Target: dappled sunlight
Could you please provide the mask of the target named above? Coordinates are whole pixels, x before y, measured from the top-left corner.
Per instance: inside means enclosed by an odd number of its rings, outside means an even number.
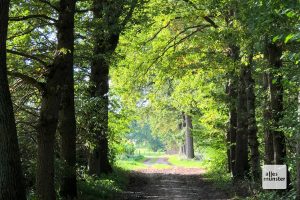
[[[206,170],[201,168],[181,167],[173,164],[169,162],[169,158],[167,157],[159,157],[155,159],[151,158],[147,158],[144,162],[144,164],[148,166],[147,168],[143,168],[135,170],[136,171],[143,173],[152,174],[169,174],[188,175],[198,175],[202,174],[206,172]]]
[[[203,199],[229,199],[229,194],[215,187],[212,182],[208,179],[201,176],[205,171],[201,169],[197,168],[191,168],[174,167],[167,169],[158,169],[152,168],[137,170],[131,173],[129,187],[127,191],[125,191],[119,199],[126,199],[130,200],[139,199],[185,199],[189,200],[194,199],[199,199],[200,196],[202,200]]]

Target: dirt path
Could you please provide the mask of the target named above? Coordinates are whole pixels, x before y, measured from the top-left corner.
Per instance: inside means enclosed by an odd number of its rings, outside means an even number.
[[[151,166],[157,164],[161,164],[170,165],[172,164],[168,162],[168,158],[163,158],[164,157],[160,158],[147,158],[144,162],[145,165]]]
[[[215,188],[210,181],[204,178],[203,175],[206,172],[202,169],[196,168],[187,168],[171,166],[170,168],[164,169],[156,169],[152,167],[145,169],[134,171],[130,174],[130,183],[127,191],[123,193],[119,200],[137,200],[146,199],[169,200],[187,200],[210,199],[229,199],[228,195],[224,192],[222,192]],[[151,161],[147,160],[145,162],[152,165],[157,163],[170,164],[167,158],[161,158],[151,163]]]

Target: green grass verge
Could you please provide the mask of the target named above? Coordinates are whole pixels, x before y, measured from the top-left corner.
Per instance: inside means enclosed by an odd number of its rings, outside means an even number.
[[[181,156],[177,155],[171,155],[166,157],[170,158],[169,159],[168,161],[173,165],[180,167],[195,168],[204,168],[203,162],[197,160],[191,159],[187,159]]]
[[[165,155],[165,152],[161,151],[159,151],[155,152],[150,149],[146,148],[136,148],[135,153],[136,155],[140,155],[150,157],[148,156],[153,157]]]
[[[98,178],[90,176],[85,174],[82,178],[78,180],[78,192],[79,190],[78,199],[81,200],[105,200],[114,199],[114,197],[125,189],[128,183],[128,179],[127,177],[128,171],[118,167],[114,167],[114,171],[112,174],[104,175]]]
[[[134,156],[130,157],[117,160],[115,164],[115,165],[124,170],[134,170],[143,168],[147,168],[148,166],[144,164],[144,162],[147,158],[143,156]]]

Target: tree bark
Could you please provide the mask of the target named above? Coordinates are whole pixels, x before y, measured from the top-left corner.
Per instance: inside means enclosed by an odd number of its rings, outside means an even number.
[[[264,133],[265,151],[265,164],[273,164],[274,162],[274,157],[273,138],[273,134],[270,127],[271,121],[271,116],[270,99],[268,83],[269,83],[269,75],[266,73],[264,73],[263,76],[263,90],[265,94],[264,93],[263,114]]]
[[[271,103],[272,126],[273,137],[274,157],[274,164],[284,164],[286,156],[286,150],[285,137],[283,132],[280,128],[280,121],[282,120],[284,108],[283,105],[283,94],[282,75],[278,74],[279,73],[275,71],[278,70],[282,67],[281,55],[282,57],[282,46],[277,44],[269,44],[267,48],[268,48],[268,60],[270,66],[274,71],[270,73],[269,80],[269,84]]]
[[[89,161],[89,170],[90,174],[94,174],[98,176],[103,173],[108,173],[112,172],[112,168],[109,162],[108,131],[108,106],[109,102],[108,98],[109,86],[109,66],[107,62],[106,64],[105,58],[97,58],[92,62],[91,77],[92,86],[91,89],[91,97],[99,98],[99,107],[97,111],[99,114],[93,113],[96,115],[101,117],[97,123],[101,124],[100,126],[96,124],[92,125],[92,130],[94,137],[95,135],[96,146],[90,156]],[[102,49],[99,49],[99,47],[95,47],[95,55],[105,56],[102,53]]]
[[[61,156],[63,164],[63,169],[61,189],[60,193],[63,198],[69,199],[73,199],[77,197],[76,169],[76,124],[74,102],[74,86],[73,71],[73,67],[71,64],[71,69],[68,70],[66,78],[66,84],[63,89],[61,109],[59,115],[59,122],[58,131],[61,136]]]
[[[55,137],[58,121],[59,108],[61,100],[62,92],[61,88],[63,87],[65,80],[67,68],[66,65],[72,63],[73,57],[72,53],[74,41],[73,35],[74,23],[75,0],[60,0],[59,18],[57,28],[57,36],[58,40],[57,51],[53,64],[49,68],[49,72],[46,76],[46,82],[45,91],[42,96],[39,122],[38,127],[38,149],[37,170],[36,177],[37,181],[36,185],[37,189],[37,195],[39,200],[55,200],[56,198],[54,184],[54,147]]]
[[[77,196],[76,166],[76,120],[75,116],[74,95],[74,72],[73,65],[74,43],[74,28],[75,0],[65,0],[64,4],[68,6],[63,7],[61,12],[65,14],[69,21],[68,27],[64,29],[65,34],[69,35],[69,39],[68,48],[70,51],[69,58],[65,64],[66,70],[65,83],[62,89],[62,97],[61,106],[59,114],[59,122],[58,131],[61,136],[61,155],[63,166],[63,173],[61,179],[61,184],[60,195],[65,199],[75,199]],[[68,11],[67,8],[71,8]]]
[[[194,148],[193,139],[192,130],[193,128],[192,123],[192,119],[190,115],[186,114],[185,116],[186,122],[186,154],[187,158],[191,159],[194,158]]]
[[[183,111],[181,114],[181,121],[179,125],[179,128],[182,133],[183,133],[183,131],[185,132],[186,123],[185,118],[185,114]],[[180,147],[179,153],[181,154],[179,155],[186,155],[186,148],[185,141],[183,141],[183,143]]]
[[[26,196],[24,187],[23,182],[23,177],[21,167],[20,157],[20,153],[18,143],[17,133],[11,98],[8,82],[7,75],[6,50],[6,44],[8,23],[9,1],[7,0],[0,0],[0,68],[0,143],[1,141],[0,150],[0,199],[7,200],[25,200]]]
[[[104,27],[98,24],[97,24],[94,32],[94,57],[92,62],[91,71],[91,97],[95,98],[99,98],[99,105],[98,116],[101,116],[100,123],[100,127],[96,124],[92,125],[92,132],[95,137],[96,145],[89,157],[89,173],[92,174],[99,175],[103,173],[108,173],[112,172],[112,168],[109,162],[108,132],[108,109],[109,101],[108,97],[109,93],[109,65],[108,58],[112,55],[116,48],[119,41],[119,31],[106,30],[96,30]],[[117,21],[114,20],[110,13],[107,13],[106,9],[108,8],[109,2],[105,1],[101,1],[93,0],[93,8],[94,18],[95,22],[99,21],[103,21],[110,26],[113,25],[118,26]]]
[[[232,77],[229,81],[227,88],[227,93],[229,101],[229,127],[227,133],[228,148],[229,152],[228,158],[229,162],[229,168],[232,175],[235,175],[235,160],[236,152],[235,154],[236,143],[236,139],[237,121],[236,100],[237,95],[236,82],[235,82]]]
[[[282,45],[280,44],[269,43],[267,47],[269,64],[272,70],[269,76],[270,99],[271,105],[271,115],[272,119],[271,126],[271,130],[273,134],[273,138],[274,160],[274,164],[285,164],[287,154],[286,149],[286,144],[284,132],[281,130],[280,125],[283,115],[284,110],[283,97],[284,90],[282,82],[283,77],[280,72],[282,65],[282,59],[281,61],[282,54]],[[287,172],[287,182],[288,188],[290,183],[290,175],[288,170]]]
[[[227,135],[227,140],[229,141],[230,159],[229,157],[230,163],[230,169],[234,178],[236,175],[235,165],[236,155],[236,145],[237,123],[237,98],[238,94],[237,89],[237,75],[236,77],[234,70],[229,73],[230,78],[227,87],[228,102],[229,112],[229,125]],[[232,60],[234,65],[236,65],[239,60],[239,56],[240,50],[238,46],[230,44],[229,47],[228,55]]]
[[[235,173],[234,179],[237,180],[243,179],[247,174],[248,172],[248,132],[247,99],[246,95],[245,74],[245,67],[242,67],[240,71],[238,87],[237,111],[237,123],[236,144],[236,149],[235,170],[236,175]]]
[[[247,97],[247,101],[248,123],[248,141],[250,149],[250,159],[251,175],[254,180],[259,180],[260,178],[260,166],[259,145],[257,134],[257,130],[255,107],[255,95],[254,91],[255,83],[253,78],[252,77],[252,61],[250,61],[250,64],[246,67],[245,74],[246,89]]]
[[[300,128],[298,127],[296,138],[297,142],[296,147],[296,165],[297,169],[296,182],[296,186],[297,190],[296,195],[296,199],[299,200],[300,198]],[[298,123],[300,123],[300,92],[298,92]]]
[[[123,19],[120,18],[124,12],[126,8],[125,4],[122,2],[103,0],[104,1],[93,0],[93,13],[95,25],[94,36],[94,56],[91,69],[91,97],[96,97],[100,99],[99,113],[102,117],[99,128],[97,128],[91,133],[95,136],[96,146],[90,155],[89,162],[89,169],[90,173],[100,175],[100,173],[108,173],[112,171],[112,168],[109,163],[108,131],[108,109],[109,101],[108,97],[109,89],[109,63],[108,58],[110,58],[114,52],[119,42],[119,35],[131,17],[137,4],[137,0],[132,1],[131,5],[127,14]],[[96,124],[91,126],[93,130],[98,125]]]

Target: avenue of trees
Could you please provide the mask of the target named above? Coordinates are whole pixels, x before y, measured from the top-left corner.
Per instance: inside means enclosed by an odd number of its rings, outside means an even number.
[[[84,179],[81,173],[86,173],[92,176],[113,173],[115,161],[119,155],[125,152],[128,141],[141,141],[139,134],[144,135],[150,145],[158,145],[153,150],[163,149],[167,151],[185,154],[190,159],[209,150],[216,152],[211,159],[212,165],[225,174],[230,173],[235,184],[246,180],[260,187],[262,164],[288,164],[288,191],[292,191],[294,197],[300,200],[300,78],[300,45],[300,2],[293,0],[280,1],[274,0],[125,0],[0,0],[0,200],[10,200],[37,199],[41,200],[76,199],[78,195],[78,179]]]

